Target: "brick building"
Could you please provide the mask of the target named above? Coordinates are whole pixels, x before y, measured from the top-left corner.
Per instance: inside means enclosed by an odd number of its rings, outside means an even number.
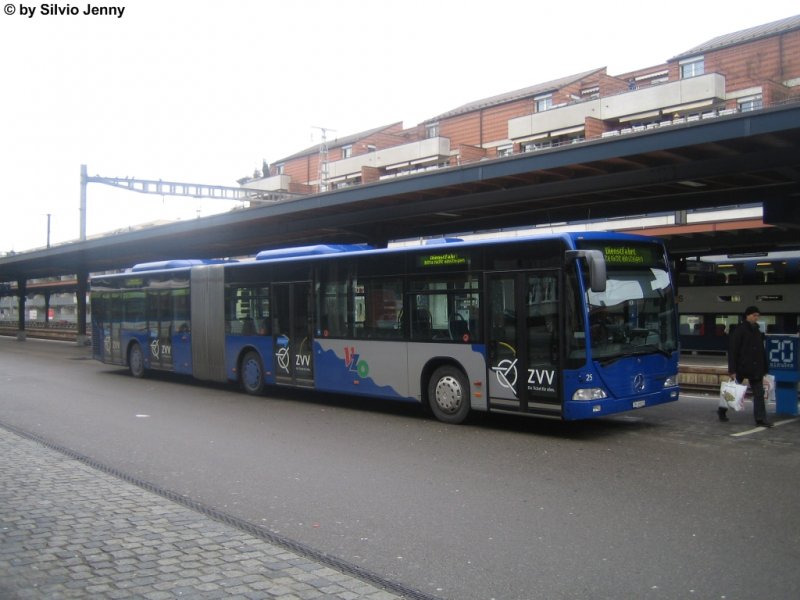
[[[267,175],[244,183],[245,187],[267,190],[307,193],[375,182],[385,179],[429,170],[654,128],[667,127],[676,123],[758,109],[800,97],[800,15],[713,38],[660,64],[617,75],[609,75],[605,66],[465,104],[405,130],[400,121],[309,148],[273,162]]]

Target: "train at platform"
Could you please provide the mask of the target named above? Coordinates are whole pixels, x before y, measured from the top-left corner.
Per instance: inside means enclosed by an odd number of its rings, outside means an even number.
[[[730,333],[742,321],[744,309],[752,305],[759,306],[761,326],[765,334],[797,334],[800,330],[800,251],[710,256],[697,260],[686,261],[678,267],[676,276],[679,316],[679,335],[682,352],[715,353],[727,353]]]

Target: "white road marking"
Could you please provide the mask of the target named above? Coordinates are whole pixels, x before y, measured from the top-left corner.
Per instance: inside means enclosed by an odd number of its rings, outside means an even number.
[[[755,428],[741,432],[733,434],[731,434],[731,437],[739,437],[752,434],[757,432],[766,430],[767,428],[760,426],[756,426]],[[790,419],[788,420],[773,422],[773,426],[776,427],[789,423],[794,422],[794,419]]]

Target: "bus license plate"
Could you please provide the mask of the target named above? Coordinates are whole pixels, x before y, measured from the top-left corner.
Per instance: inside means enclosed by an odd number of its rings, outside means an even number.
[[[645,407],[646,403],[646,401],[644,400],[638,400],[633,402],[633,408],[640,408]]]

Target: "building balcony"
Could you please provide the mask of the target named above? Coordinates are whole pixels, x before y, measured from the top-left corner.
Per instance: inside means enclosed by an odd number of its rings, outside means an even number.
[[[274,176],[252,180],[242,185],[243,188],[269,192],[288,191],[291,181],[291,177],[287,175],[276,175]]]
[[[509,139],[519,143],[548,136],[553,137],[582,130],[587,116],[604,121],[627,122],[694,110],[698,110],[726,101],[725,77],[719,74],[714,73],[654,86],[566,106],[509,120],[508,125]]]
[[[440,163],[449,159],[450,155],[450,139],[441,137],[437,137],[378,150],[336,161],[328,162],[328,182],[334,182],[361,175],[362,167],[368,167],[377,168],[388,172],[405,168],[410,166]]]

